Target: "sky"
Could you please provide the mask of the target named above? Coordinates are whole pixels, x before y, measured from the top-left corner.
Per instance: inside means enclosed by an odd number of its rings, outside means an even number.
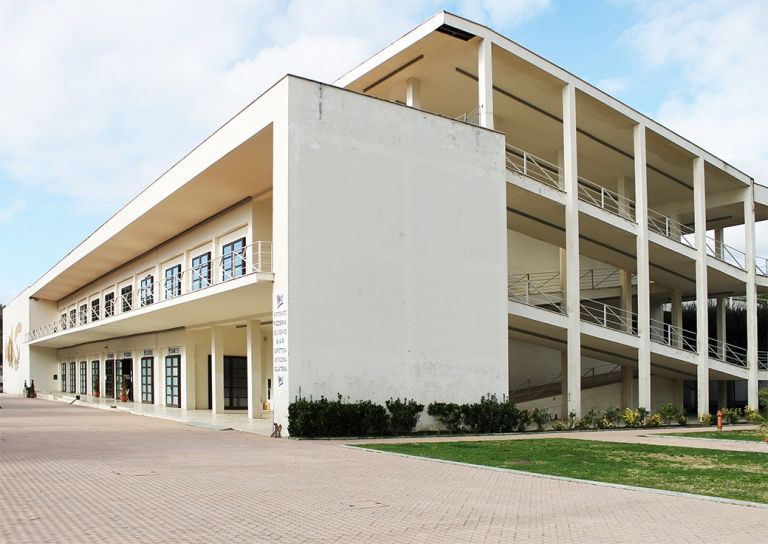
[[[218,127],[287,72],[330,82],[442,9],[481,22],[602,89],[768,185],[768,54],[768,3],[764,0],[448,0],[332,0],[162,0],[105,1],[73,0],[0,0],[0,263],[0,303],[5,303],[32,283],[139,192]],[[758,255],[768,256],[768,227],[758,225]],[[734,228],[725,241],[743,248],[743,234]]]

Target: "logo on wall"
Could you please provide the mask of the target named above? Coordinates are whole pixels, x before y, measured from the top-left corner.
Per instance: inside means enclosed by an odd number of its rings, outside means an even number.
[[[11,369],[17,370],[20,362],[20,354],[19,339],[21,335],[22,327],[18,322],[9,335],[5,348],[5,360]]]
[[[278,308],[278,309],[282,307],[284,303],[284,295],[282,294],[277,294],[276,297],[276,308]]]

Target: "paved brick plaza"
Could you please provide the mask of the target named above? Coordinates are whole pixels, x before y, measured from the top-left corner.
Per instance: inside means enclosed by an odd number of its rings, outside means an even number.
[[[26,400],[0,395],[0,543],[78,542],[426,542],[766,542],[768,510],[657,494],[531,477],[344,448],[339,443],[265,439],[255,434],[199,429],[172,422],[38,400]]]

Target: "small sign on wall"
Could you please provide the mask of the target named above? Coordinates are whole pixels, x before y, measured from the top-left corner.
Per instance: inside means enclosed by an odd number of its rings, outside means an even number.
[[[285,295],[278,293],[275,297],[273,309],[273,370],[277,389],[282,389],[285,385],[287,381],[288,367],[288,313]]]
[[[177,355],[181,353],[181,348],[177,346],[175,347],[169,347],[168,350],[168,354],[171,355]]]
[[[123,357],[124,359],[128,359],[132,358],[132,352],[125,352],[123,353]]]
[[[114,353],[107,353],[106,356],[107,359],[114,359]]]
[[[153,349],[145,349],[143,350],[143,354],[146,358],[147,357],[153,356]]]

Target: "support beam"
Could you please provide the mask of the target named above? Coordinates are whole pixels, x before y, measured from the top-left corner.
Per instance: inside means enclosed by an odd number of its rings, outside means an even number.
[[[637,311],[639,344],[638,345],[638,406],[651,410],[651,375],[650,352],[650,285],[648,233],[647,183],[646,130],[645,124],[636,124],[633,131],[634,154],[635,198],[635,213],[638,226],[636,239],[637,267]]]
[[[618,211],[620,216],[631,221],[631,211],[628,205],[628,200],[632,200],[628,194],[628,183],[626,177],[622,176],[617,179],[617,193],[619,197]]]
[[[632,274],[630,270],[620,269],[620,303],[621,309],[632,314],[633,308],[633,293],[631,280],[632,278]],[[625,332],[632,334],[632,323],[627,321]]]
[[[724,297],[716,297],[716,331],[717,339],[721,342],[718,346],[718,357],[724,360],[725,354],[725,347],[724,343],[727,341],[726,318],[727,299]]]
[[[696,305],[697,327],[697,400],[699,416],[709,413],[709,403],[708,312],[707,261],[706,228],[705,171],[705,163],[703,157],[697,157],[693,161],[694,199],[694,217],[697,258],[695,267],[696,271]]]
[[[488,39],[483,39],[479,42],[478,53],[478,103],[479,125],[487,128],[494,129],[494,124],[493,113],[494,109],[493,102],[493,77],[492,54],[492,42]]]
[[[211,327],[211,395],[212,399],[211,404],[211,410],[213,414],[217,414],[224,413],[223,363],[224,345],[223,339],[224,333],[224,329],[220,327]]]
[[[720,227],[714,229],[715,244],[715,255],[718,259],[722,260],[724,256],[723,246],[724,242],[724,228]]]
[[[568,322],[567,339],[567,402],[568,412],[575,412],[577,417],[581,417],[581,394],[580,297],[580,285],[579,274],[580,270],[579,239],[577,144],[576,117],[576,100],[575,87],[570,84],[564,87],[562,92],[563,110],[563,174],[566,197],[565,209],[566,243],[566,297]]]
[[[671,299],[671,323],[674,328],[679,331],[682,331],[683,322],[682,319],[682,291],[678,289],[672,290]],[[679,335],[674,335],[672,344],[679,349],[683,349],[683,338]]]
[[[567,421],[569,408],[568,405],[568,360],[567,351],[560,351],[561,373],[561,414],[560,418]]]
[[[634,392],[634,371],[632,367],[622,366],[622,407],[625,408],[635,409]]]
[[[406,102],[407,106],[419,109],[421,108],[421,81],[418,79],[412,78],[407,79],[406,98]]]
[[[746,292],[747,306],[747,360],[748,368],[747,401],[749,408],[758,409],[758,354],[756,272],[756,247],[754,193],[754,187],[750,186],[744,192],[745,247],[747,274]]]
[[[262,334],[260,321],[254,320],[249,320],[246,326],[247,354],[247,380],[248,402],[248,417],[251,419],[262,417],[262,355]]]
[[[181,362],[181,402],[181,407],[187,409],[196,409],[196,352],[194,343],[191,339],[191,335],[187,335],[187,340]]]

